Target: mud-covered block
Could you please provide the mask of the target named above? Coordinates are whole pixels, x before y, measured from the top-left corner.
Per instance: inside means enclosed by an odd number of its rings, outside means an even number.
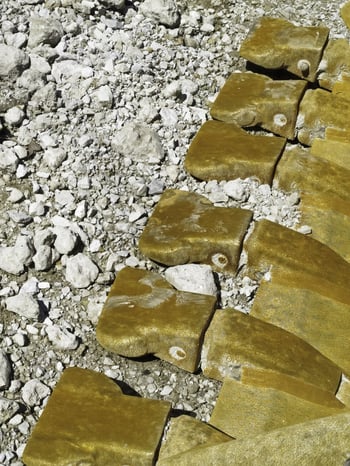
[[[315,138],[310,149],[311,154],[338,165],[348,170],[350,169],[350,133],[349,129],[339,129],[328,127],[325,132],[325,139]],[[350,87],[349,89],[349,99],[350,97]]]
[[[193,140],[188,150],[185,161],[185,167],[189,173],[201,180],[226,180],[238,178],[257,177],[261,183],[271,184],[276,163],[287,141],[283,138],[249,134],[235,124],[211,120],[204,123]]]
[[[308,465],[331,466],[344,465],[346,460],[349,459],[350,431],[350,413],[344,413],[317,419],[285,427],[244,439],[230,441],[207,447],[195,448],[165,459],[167,461],[156,463],[160,466],[189,466],[208,465],[215,466],[244,465],[261,465],[276,466],[285,465],[291,466]]]
[[[169,402],[152,400],[124,395],[116,383],[102,374],[92,371],[75,367],[66,369],[57,384],[38,422],[35,427],[23,453],[23,461],[28,466],[55,466],[78,465],[110,466],[121,465],[153,465],[156,453],[171,406]]]
[[[299,141],[303,144],[311,146],[315,138],[324,138],[326,128],[331,127],[339,129],[347,129],[350,116],[350,100],[344,98],[340,96],[323,89],[312,90],[310,89],[305,92],[304,98],[301,100],[297,122],[297,136]]]
[[[296,26],[285,19],[279,18],[263,17],[257,21],[247,37],[243,42],[240,49],[240,55],[251,62],[267,69],[271,69],[275,70],[280,69],[286,70],[297,76],[312,82],[316,81],[316,75],[319,64],[321,60],[323,50],[328,39],[329,29],[325,27],[306,27]]]
[[[305,81],[301,80],[281,80],[275,81],[268,77],[263,75],[247,72],[242,73],[234,73],[229,77],[219,93],[215,101],[212,106],[210,113],[213,118],[219,120],[229,123],[235,123],[242,127],[251,127],[260,126],[288,139],[294,139],[295,135],[295,127],[299,104],[307,85]]]
[[[346,75],[350,73],[350,45],[347,39],[342,38],[340,39],[331,39],[325,47],[322,59],[319,66],[318,82],[321,87],[328,90],[334,90],[337,83],[342,83]]]
[[[266,220],[256,222],[253,232],[246,241],[245,249],[248,256],[246,273],[255,276],[264,276],[257,293],[251,311],[251,315],[282,328],[302,338],[343,369],[346,374],[350,374],[350,341],[348,337],[350,330],[350,290],[349,286],[350,272],[350,264],[333,250],[315,239]]]
[[[276,429],[310,420],[333,415],[344,412],[345,406],[337,409],[320,405],[279,390],[268,387],[260,387],[249,385],[227,378],[224,382],[219,394],[210,420],[210,424],[236,439],[242,439],[255,436]]]
[[[243,367],[251,367],[288,375],[296,378],[306,383],[315,385],[327,391],[335,393],[341,377],[341,370],[332,362],[321,354],[306,342],[291,333],[287,332],[280,328],[253,317],[231,309],[217,310],[205,335],[202,351],[202,370],[205,375],[215,379],[222,380],[227,377],[235,379],[240,379]]]
[[[129,357],[138,357],[148,354],[153,354],[180,367],[189,371],[195,371],[198,365],[202,338],[215,307],[216,297],[212,296],[175,290],[161,275],[144,270],[127,267],[119,272],[111,288],[98,322],[96,332],[97,339],[101,345],[110,351]]]
[[[211,265],[214,270],[222,272],[235,272],[238,264],[243,240],[252,217],[252,212],[248,210],[232,208],[215,207],[206,197],[194,193],[178,190],[167,190],[163,194],[147,224],[139,240],[139,249],[144,255],[157,262],[168,265],[176,265],[188,263],[205,263]]]
[[[348,261],[350,261],[350,242],[349,238],[350,224],[350,165],[346,168],[316,154],[312,155],[310,150],[295,147],[284,152],[275,171],[274,184],[284,191],[291,191],[298,190],[301,195],[300,209],[301,213],[300,223],[308,225],[312,228],[312,236],[333,249]],[[328,158],[335,158],[334,154]]]
[[[223,443],[232,440],[232,437],[220,431],[206,423],[186,415],[183,415],[175,418],[171,418],[165,439],[162,444],[160,450],[157,465],[163,464],[166,465],[167,458],[193,449]]]
[[[345,24],[349,29],[350,27],[350,3],[349,1],[343,3],[340,10],[340,14]]]

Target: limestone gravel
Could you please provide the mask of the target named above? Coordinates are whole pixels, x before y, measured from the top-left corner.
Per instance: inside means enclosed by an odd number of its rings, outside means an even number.
[[[0,464],[18,466],[25,443],[44,406],[46,400],[64,368],[75,365],[96,370],[122,381],[143,396],[171,401],[174,408],[192,410],[199,419],[208,420],[221,384],[198,374],[189,374],[160,360],[134,361],[109,354],[98,345],[95,338],[96,321],[116,272],[127,264],[164,273],[164,268],[151,263],[139,254],[137,243],[146,222],[164,189],[177,188],[199,192],[220,206],[236,206],[253,209],[255,219],[268,218],[293,228],[298,218],[298,195],[279,192],[252,179],[206,183],[191,179],[182,166],[191,140],[209,114],[209,106],[232,71],[244,69],[245,63],[238,56],[238,48],[256,19],[264,15],[281,17],[303,25],[325,25],[330,27],[332,37],[350,36],[338,14],[342,0],[306,2],[302,0],[289,1],[171,0],[125,2],[121,0],[3,0],[0,4],[0,270],[0,350],[7,362],[1,365],[0,418]],[[246,277],[229,278],[218,274],[220,289],[219,304],[248,312],[259,284]],[[10,311],[17,299],[28,300],[31,318]],[[30,279],[36,279],[34,292],[22,291],[22,285]]]

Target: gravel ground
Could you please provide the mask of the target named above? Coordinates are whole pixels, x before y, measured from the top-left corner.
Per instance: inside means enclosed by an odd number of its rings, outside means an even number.
[[[208,106],[233,70],[244,70],[245,64],[236,52],[256,18],[266,15],[285,18],[301,25],[327,25],[331,30],[331,37],[350,37],[339,15],[340,1],[257,1],[185,0],[176,2],[181,17],[160,18],[146,10],[149,2],[108,0],[1,0],[0,55],[0,165],[0,465],[21,465],[20,457],[29,435],[64,368],[75,365],[103,372],[145,397],[170,400],[176,409],[194,412],[199,419],[208,420],[220,386],[218,382],[208,379],[201,374],[189,374],[165,362],[149,358],[142,361],[129,360],[104,351],[95,340],[96,321],[116,272],[126,265],[165,271],[138,254],[137,241],[149,216],[165,188],[189,189],[206,195],[218,205],[247,207],[254,210],[255,218],[266,217],[290,227],[298,221],[297,196],[274,190],[253,180],[239,181],[241,196],[228,197],[225,182],[197,182],[183,170],[183,161],[191,139],[208,116]],[[230,278],[219,275],[222,306],[234,306],[248,313],[257,285],[247,277]],[[2,48],[2,43],[24,52],[14,59],[14,49]],[[79,281],[76,272],[82,266],[84,271]]]

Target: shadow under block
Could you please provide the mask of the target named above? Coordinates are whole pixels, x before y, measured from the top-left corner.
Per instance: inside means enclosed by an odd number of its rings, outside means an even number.
[[[252,212],[248,210],[232,208],[215,207],[206,197],[194,193],[178,190],[167,190],[162,195],[139,240],[139,249],[144,255],[157,262],[167,265],[177,265],[196,262],[210,264],[214,270],[221,272],[235,272],[238,265],[243,239],[252,218]]]
[[[206,376],[219,380],[227,378],[240,379],[243,368],[248,367],[285,374],[299,379],[305,383],[316,385],[324,390],[335,393],[340,381],[341,371],[334,363],[321,354],[310,345],[295,335],[261,320],[231,309],[217,310],[205,335],[202,351],[202,360],[201,364],[203,372]]]
[[[325,139],[315,138],[310,149],[310,154],[316,156],[340,166],[350,171],[350,131],[348,130],[339,129],[328,127],[325,132]],[[349,99],[350,97],[350,89],[349,91]]]
[[[249,465],[288,466],[335,466],[344,465],[349,456],[350,434],[350,413],[344,413],[317,419],[285,427],[266,433],[244,439],[225,442],[216,445],[200,448],[195,448],[157,462],[157,466],[196,466],[200,465],[223,466],[245,466]]]
[[[204,123],[193,140],[188,150],[185,161],[185,167],[189,173],[201,180],[228,180],[238,178],[257,177],[261,183],[271,184],[275,167],[286,142],[285,138],[255,135],[250,134],[243,130],[235,124],[211,120]]]
[[[78,368],[67,368],[61,377],[31,435],[23,454],[23,460],[27,466],[55,466],[80,465],[108,466],[123,465],[153,465],[155,456],[171,406],[168,402],[123,395],[121,389],[110,379],[102,374],[89,370]]]
[[[214,119],[223,121],[229,123],[235,123],[242,127],[251,127],[260,126],[276,134],[289,139],[294,139],[295,135],[295,127],[299,104],[306,88],[307,83],[302,80],[283,80],[275,81],[263,75],[247,72],[243,73],[234,73],[229,77],[219,93],[210,111],[211,115]]]
[[[324,138],[326,128],[331,127],[338,129],[347,129],[349,124],[350,116],[350,100],[344,98],[328,91],[322,89],[310,90],[306,91],[304,96],[300,103],[299,112],[297,122],[297,137],[300,142],[308,146],[312,145],[315,138]]]
[[[319,68],[318,82],[321,87],[328,90],[333,90],[337,84],[342,82],[345,75],[350,73],[350,44],[346,39],[342,38],[340,39],[331,39],[325,47],[322,59]]]
[[[183,415],[176,418],[171,418],[166,437],[161,446],[159,454],[159,461],[163,461],[166,463],[167,458],[192,449],[197,448],[205,447],[233,440],[232,437],[220,431],[206,423],[185,415]]]
[[[296,424],[323,417],[334,415],[343,412],[345,407],[336,409],[310,402],[285,392],[268,387],[260,387],[249,385],[227,378],[224,382],[219,394],[210,420],[210,424],[236,439],[242,439],[254,436],[290,425]]]
[[[276,169],[274,180],[274,184],[284,191],[291,191],[298,190],[301,195],[301,201],[300,206],[301,216],[300,223],[309,225],[312,229],[312,237],[329,246],[350,263],[350,163],[348,169],[316,155],[312,155],[309,150],[296,147],[284,152]],[[350,151],[350,143],[348,146]]]
[[[316,81],[316,75],[319,64],[321,60],[323,50],[328,39],[329,29],[325,27],[304,27],[296,26],[288,21],[280,18],[263,17],[259,19],[251,30],[248,36],[243,42],[240,49],[240,56],[253,63],[262,67],[275,70],[280,69],[286,70],[295,75],[312,82]]]
[[[154,272],[126,267],[119,272],[111,288],[97,325],[96,334],[97,339],[102,346],[108,350],[126,357],[139,357],[150,353],[183,369],[193,372],[197,369],[199,361],[201,344],[204,332],[207,327],[215,307],[216,297],[212,296],[175,290],[163,277]]]
[[[245,249],[248,256],[246,273],[261,277],[263,273],[268,272],[268,279],[261,282],[251,310],[251,315],[289,331],[303,339],[339,366],[346,374],[350,374],[350,318],[350,289],[349,285],[350,273],[350,264],[329,247],[312,238],[266,220],[256,223],[253,231],[245,243]]]

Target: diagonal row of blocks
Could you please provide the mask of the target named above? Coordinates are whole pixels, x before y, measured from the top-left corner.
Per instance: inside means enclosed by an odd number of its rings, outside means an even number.
[[[348,160],[350,134],[345,127],[350,111],[350,80],[340,72],[350,71],[350,46],[334,41],[327,42],[327,28],[297,28],[284,20],[262,18],[240,49],[242,56],[265,68],[284,68],[304,80],[274,80],[254,73],[234,73],[225,84],[211,110],[214,120],[204,124],[190,146],[185,162],[187,170],[199,179],[225,179],[254,176],[264,183],[274,184],[285,190],[300,190],[303,221],[313,227],[313,238],[265,220],[253,224],[251,210],[216,207],[202,195],[171,189],[164,193],[148,222],[139,241],[140,252],[154,261],[167,265],[207,263],[217,272],[236,274],[242,251],[246,257],[246,271],[250,276],[263,277],[250,314],[246,315],[233,309],[218,309],[215,296],[176,290],[160,275],[154,272],[127,267],[119,272],[107,298],[95,332],[98,340],[107,350],[129,357],[152,354],[192,373],[201,368],[206,376],[222,381],[223,385],[209,424],[184,416],[171,419],[168,433],[160,448],[157,465],[240,464],[342,464],[346,461],[350,442],[350,404],[349,385],[341,380],[350,376],[350,287],[350,196]],[[140,399],[123,395],[117,385],[101,373],[70,367],[62,375],[26,447],[23,458],[27,466],[71,464],[112,465],[116,464],[153,465],[156,460],[165,424],[172,411],[168,402]],[[259,125],[279,136],[254,135],[239,128]],[[286,139],[293,139],[297,133],[299,141],[312,148],[290,147]],[[315,82],[328,89],[306,90],[306,81]]]

